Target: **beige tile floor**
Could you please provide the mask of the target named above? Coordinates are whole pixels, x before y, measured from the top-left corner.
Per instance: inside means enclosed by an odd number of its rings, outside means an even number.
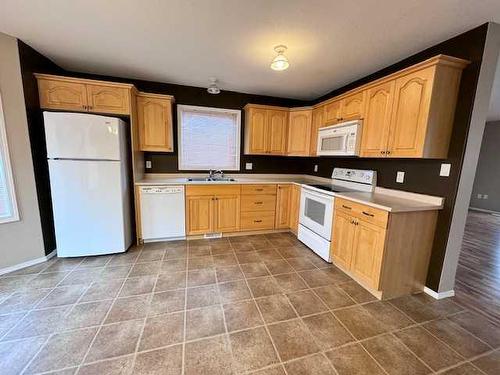
[[[322,261],[289,234],[274,234],[239,237],[228,239],[162,243],[132,249],[127,254],[73,259],[57,259],[0,277],[0,375],[37,373],[80,374],[230,374],[254,373],[262,375],[297,374],[500,374],[500,328],[483,317],[466,310],[451,299],[436,301],[422,294],[383,302],[377,301],[338,269]]]

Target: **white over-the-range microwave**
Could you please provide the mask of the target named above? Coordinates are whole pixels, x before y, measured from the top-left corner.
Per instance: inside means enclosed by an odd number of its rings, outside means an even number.
[[[362,120],[354,120],[325,127],[319,129],[317,147],[317,155],[322,156],[358,156],[360,148],[362,127]]]

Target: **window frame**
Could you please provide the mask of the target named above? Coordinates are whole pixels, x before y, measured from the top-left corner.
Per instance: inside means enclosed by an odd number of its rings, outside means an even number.
[[[236,158],[236,168],[224,169],[224,171],[241,171],[241,126],[242,128],[241,119],[241,110],[211,107],[187,105],[183,105],[177,104],[177,127],[178,149],[178,171],[206,171],[206,168],[186,168],[183,166],[182,153],[182,112],[188,111],[195,112],[211,112],[229,114],[236,116],[236,127],[237,125],[236,133],[237,139],[235,145],[237,149]],[[212,169],[218,169],[217,165],[212,167]]]
[[[7,186],[6,185],[8,197],[12,208],[12,214],[9,216],[4,218],[0,217],[0,225],[3,224],[19,221],[20,217],[16,195],[12,166],[7,136],[5,116],[4,113],[2,95],[0,91],[0,152],[1,160],[3,160],[5,177]]]

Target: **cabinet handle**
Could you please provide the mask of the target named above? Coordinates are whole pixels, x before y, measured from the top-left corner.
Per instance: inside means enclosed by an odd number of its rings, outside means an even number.
[[[391,154],[391,151],[386,151],[387,154]]]
[[[264,203],[261,201],[257,201],[259,202],[254,202],[254,204],[259,205],[260,205]]]
[[[367,216],[374,217],[374,214],[366,212],[367,211],[362,211],[363,214]]]
[[[263,191],[263,189],[261,188],[257,188],[259,189],[255,189],[255,191]]]
[[[254,220],[254,223],[260,223],[263,221],[261,220]]]
[[[381,154],[386,154],[386,151],[381,151]]]
[[[344,205],[342,205],[342,209],[343,208],[351,210],[352,208],[348,206]]]

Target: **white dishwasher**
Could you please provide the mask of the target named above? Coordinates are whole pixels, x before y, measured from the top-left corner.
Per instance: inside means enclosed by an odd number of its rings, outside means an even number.
[[[142,236],[144,242],[176,240],[185,238],[185,203],[184,186],[142,186],[140,189],[140,205]]]

